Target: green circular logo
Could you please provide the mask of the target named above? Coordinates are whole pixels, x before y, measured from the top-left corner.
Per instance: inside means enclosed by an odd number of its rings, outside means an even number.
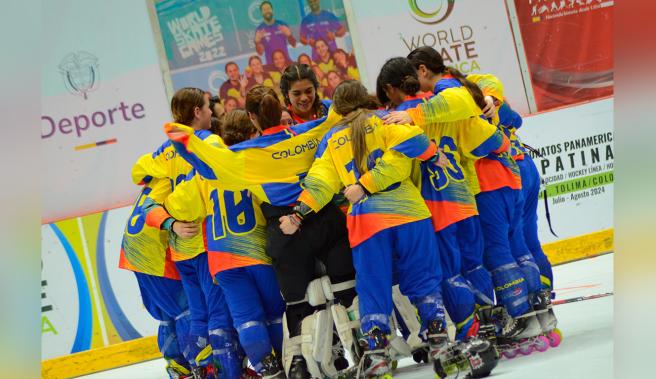
[[[411,9],[413,18],[422,23],[427,24],[436,24],[441,22],[448,18],[454,8],[455,0],[432,0],[430,2],[439,3],[436,10],[426,11],[418,5],[418,0],[407,0]]]

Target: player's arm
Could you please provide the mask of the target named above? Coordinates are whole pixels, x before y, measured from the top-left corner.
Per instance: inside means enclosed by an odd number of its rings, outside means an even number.
[[[469,92],[460,88],[448,88],[423,103],[418,105],[416,108],[408,109],[407,112],[415,125],[426,125],[444,122],[452,122],[479,116],[481,111],[474,101]]]
[[[338,193],[342,186],[331,152],[327,145],[328,138],[324,137],[320,143],[314,161],[303,182],[304,189],[298,199],[303,208],[300,216],[304,217],[313,212],[317,212],[330,202],[335,194]]]
[[[458,135],[459,147],[463,156],[468,159],[475,160],[479,159],[493,153],[501,153],[509,150],[510,145],[510,141],[501,129],[481,119],[475,119],[475,121],[459,126],[458,131]]]
[[[411,159],[395,150],[390,149],[384,152],[381,158],[378,159],[374,167],[362,175],[357,183],[364,188],[366,194],[372,194],[386,189],[390,186],[403,180],[409,177],[412,166],[412,159]]]

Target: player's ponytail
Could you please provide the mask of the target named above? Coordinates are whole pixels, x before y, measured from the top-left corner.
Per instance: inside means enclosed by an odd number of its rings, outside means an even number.
[[[377,79],[376,88],[376,95],[379,101],[383,104],[388,104],[390,101],[385,91],[388,85],[394,88],[398,88],[405,94],[409,96],[415,95],[420,89],[420,85],[416,71],[409,59],[401,57],[396,57],[388,60],[382,67]]]
[[[361,174],[367,171],[368,163],[370,163],[365,161],[369,154],[366,142],[366,138],[368,121],[371,115],[371,111],[379,108],[380,104],[375,97],[368,94],[366,89],[360,82],[353,80],[346,80],[339,84],[336,89],[333,98],[333,107],[336,113],[343,116],[342,123],[350,125],[351,129],[351,142],[354,162],[358,170]]]
[[[444,73],[448,74],[452,76],[460,82],[468,91],[471,95],[475,102],[480,108],[481,110],[485,108],[487,104],[486,104],[483,93],[479,87],[474,83],[470,81],[458,70],[454,68],[450,67],[446,67]]]
[[[245,109],[256,117],[258,123],[261,129],[264,130],[274,126],[280,125],[282,112],[281,111],[281,105],[275,92],[269,87],[261,85],[256,85],[248,91],[246,98]]]

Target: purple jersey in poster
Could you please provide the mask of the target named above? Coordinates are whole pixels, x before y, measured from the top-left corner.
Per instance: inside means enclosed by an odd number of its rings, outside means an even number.
[[[333,52],[337,48],[335,40],[330,40],[327,36],[329,32],[335,33],[342,25],[334,14],[323,9],[318,15],[310,13],[303,18],[300,28],[300,35],[308,39],[315,39],[313,40],[323,39],[328,45],[330,51]],[[320,60],[313,48],[313,55],[312,59],[316,61]]]
[[[287,60],[290,61],[287,44],[287,38],[279,29],[280,26],[284,26],[288,27],[288,25],[282,21],[276,20],[273,24],[269,25],[262,23],[256,28],[256,33],[261,30],[265,33],[261,41],[261,42],[265,50],[265,59],[267,64],[273,64],[272,53],[277,50],[280,50],[284,53]]]

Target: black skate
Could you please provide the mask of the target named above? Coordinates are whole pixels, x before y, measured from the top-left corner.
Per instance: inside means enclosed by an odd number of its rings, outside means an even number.
[[[172,359],[167,359],[167,365],[166,370],[168,375],[170,379],[188,379],[192,378],[192,374],[187,364],[180,364],[176,361]]]
[[[262,379],[285,379],[285,377],[281,364],[273,354],[269,354],[263,359],[261,363],[262,367],[260,374]]]
[[[483,338],[477,337],[472,337],[464,342],[453,342],[449,341],[445,330],[440,321],[434,321],[429,324],[428,331],[428,338],[430,346],[434,369],[437,378],[457,378],[467,376],[473,378],[480,378],[488,376],[497,365],[499,360],[499,354],[495,346],[489,341]]]
[[[528,312],[518,317],[514,318],[507,314],[505,308],[500,307],[494,311],[500,313],[500,322],[502,326],[501,331],[497,338],[497,347],[503,356],[509,359],[513,358],[520,354],[525,355],[529,355],[535,351],[541,352],[546,351],[549,347],[549,340],[541,334],[542,331],[538,319],[533,312]]]
[[[384,333],[376,328],[368,334],[368,338],[374,340],[374,350],[365,350],[359,363],[356,367],[352,367],[341,374],[338,378],[349,379],[392,379],[392,375],[391,360],[388,349],[388,342]]]
[[[198,366],[191,368],[192,377],[195,379],[216,379],[214,367],[212,365],[208,365],[202,367]]]
[[[549,340],[550,347],[558,347],[562,339],[561,331],[556,328],[558,322],[553,310],[553,307],[551,301],[551,291],[545,290],[536,295],[534,303],[539,303],[539,306],[546,310],[538,315],[538,319],[543,333]]]
[[[333,332],[333,342],[332,349],[334,361],[334,368],[338,371],[346,370],[349,366],[349,362],[345,356],[345,350],[342,344],[338,334],[335,329]]]
[[[492,316],[493,308],[491,305],[481,306],[477,311],[477,316],[479,321],[479,325],[478,336],[489,341],[494,345],[497,343],[496,338],[497,338],[496,327],[494,321],[493,314]]]
[[[412,351],[412,357],[415,362],[419,364],[425,363],[429,363],[430,362],[429,355],[429,348],[427,347],[422,347]]]
[[[308,370],[306,360],[301,356],[293,356],[291,366],[289,374],[288,379],[311,379],[312,377]]]

